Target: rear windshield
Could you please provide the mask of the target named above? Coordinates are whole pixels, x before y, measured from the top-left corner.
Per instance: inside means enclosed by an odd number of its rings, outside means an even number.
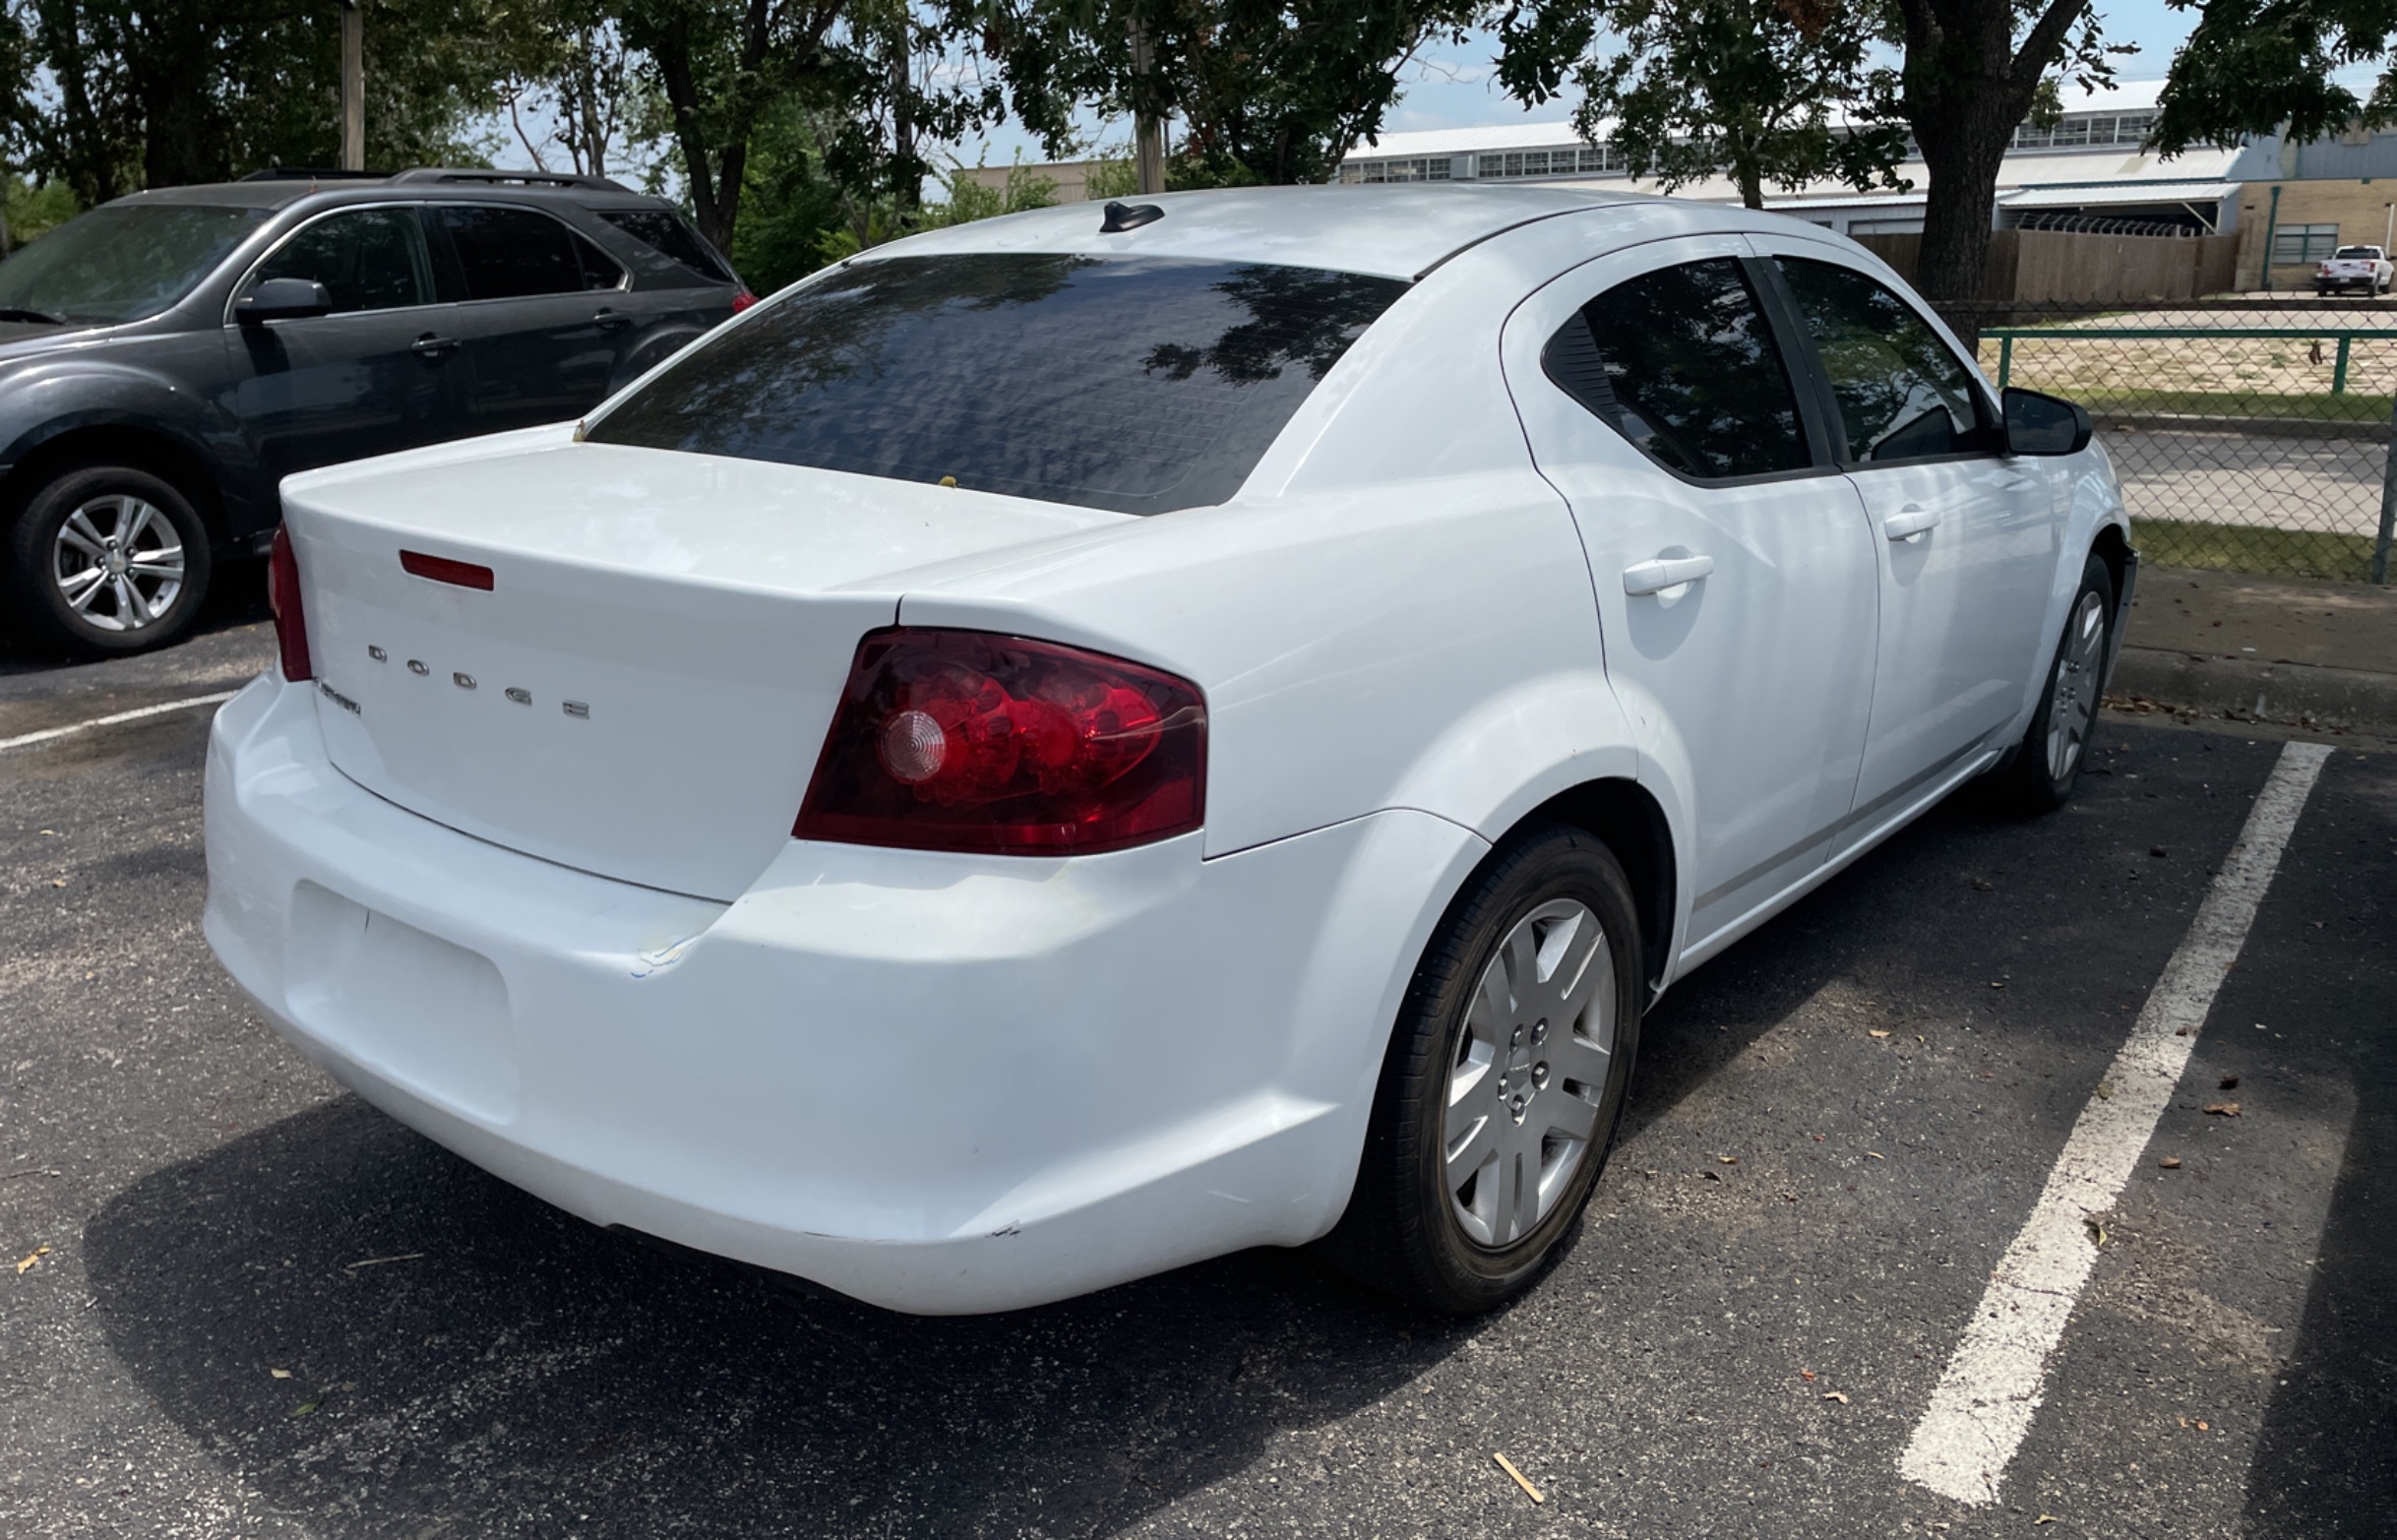
[[[2364,246],[2341,247],[2334,255],[2334,259],[2378,259],[2381,254],[2378,248]]]
[[[679,214],[667,209],[594,210],[598,217],[645,245],[692,271],[708,281],[728,283],[736,281],[728,267]]]
[[[589,429],[590,440],[761,460],[938,483],[1141,515],[1221,502],[1233,495],[1294,410],[1354,340],[1407,286],[1400,280],[1283,266],[1042,254],[977,254],[858,261],[700,344]]]

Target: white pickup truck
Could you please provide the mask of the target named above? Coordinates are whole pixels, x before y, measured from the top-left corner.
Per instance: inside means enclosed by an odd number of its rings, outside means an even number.
[[[2317,294],[2327,295],[2352,289],[2374,295],[2389,292],[2397,273],[2382,247],[2377,245],[2353,245],[2339,247],[2328,260],[2318,264],[2314,280]]]

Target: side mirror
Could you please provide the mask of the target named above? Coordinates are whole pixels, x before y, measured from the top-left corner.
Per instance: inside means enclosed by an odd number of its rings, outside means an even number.
[[[315,317],[330,313],[334,306],[329,290],[321,281],[296,277],[274,277],[262,280],[236,301],[234,308],[237,320],[248,326],[272,321]]]
[[[2076,454],[2087,447],[2095,430],[2090,414],[2081,406],[2052,396],[2010,387],[2001,394],[2007,453],[2015,455],[2038,456],[2062,456]]]

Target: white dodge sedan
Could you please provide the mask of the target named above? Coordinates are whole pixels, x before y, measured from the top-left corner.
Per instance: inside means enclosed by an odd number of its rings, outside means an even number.
[[[1873,256],[1813,226],[1743,210],[1565,188],[1326,188],[1218,192],[1032,212],[879,246],[753,308],[583,421],[293,476],[273,573],[281,659],[217,716],[207,769],[208,939],[275,1025],[347,1087],[468,1159],[575,1213],[781,1269],[903,1312],[987,1312],[1057,1299],[1250,1246],[1319,1243],[1360,1276],[1439,1309],[1487,1308],[1535,1279],[1599,1180],[1646,1005],[1971,776],[1996,773],[2032,807],[2068,795],[2136,572],[2115,477],[2078,407],[1986,384],[1948,331]]]

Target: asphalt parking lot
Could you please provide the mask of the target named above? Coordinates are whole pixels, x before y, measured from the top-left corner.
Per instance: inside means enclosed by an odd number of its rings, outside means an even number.
[[[1648,1019],[1625,1130],[1579,1238],[1542,1288],[1505,1314],[1466,1323],[1412,1316],[1287,1253],[1252,1253],[1055,1307],[986,1320],[913,1320],[789,1289],[742,1268],[585,1227],[504,1186],[336,1090],[247,1010],[201,942],[200,765],[210,711],[200,707],[0,750],[0,1535],[23,1536],[1826,1535],[2388,1536],[2397,1519],[2397,756],[2333,748],[2245,939],[2106,1232],[1996,1503],[1968,1506],[1905,1480],[1898,1462],[1990,1281],[2194,916],[2284,745],[2111,718],[2072,808],[2016,823],[1960,796],[1677,989]],[[273,655],[252,588],[223,599],[204,636],[162,656],[77,668],[0,652],[0,741],[235,688]],[[1534,1505],[1494,1456],[1503,1451],[1546,1499]]]

